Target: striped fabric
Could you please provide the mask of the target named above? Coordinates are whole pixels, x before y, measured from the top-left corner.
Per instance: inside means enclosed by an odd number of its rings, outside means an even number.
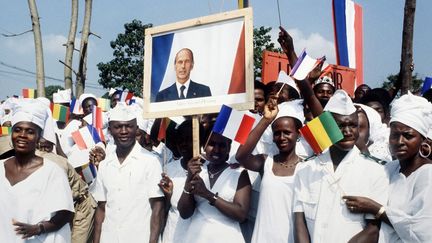
[[[330,112],[326,111],[319,116],[313,119],[300,129],[300,132],[316,154],[319,154],[332,145],[343,139],[343,135],[339,128],[339,127]]]
[[[363,83],[363,25],[362,14],[363,16],[362,8],[359,4],[355,3],[351,0],[333,0],[333,18],[337,64],[340,65],[356,69],[356,87]]]

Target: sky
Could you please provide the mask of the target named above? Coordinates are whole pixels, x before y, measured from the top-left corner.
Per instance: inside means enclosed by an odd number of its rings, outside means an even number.
[[[89,46],[86,91],[100,96],[107,91],[98,84],[99,72],[96,66],[98,62],[107,62],[113,58],[110,44],[124,29],[123,25],[135,19],[141,20],[144,24],[151,23],[156,26],[237,9],[237,0],[188,0],[184,1],[166,0],[101,0],[94,1],[91,22],[91,30],[102,38],[90,37]],[[372,87],[379,87],[389,74],[393,74],[399,72],[404,6],[404,0],[386,0],[382,1],[356,0],[363,8],[364,48],[364,82]],[[335,63],[334,35],[332,19],[331,0],[279,0],[282,26],[293,36],[295,47],[298,53],[304,48],[308,49],[308,54],[314,57],[326,55],[329,63]],[[69,31],[71,5],[69,0],[44,0],[37,2],[41,25],[44,53],[45,75],[49,77],[46,81],[46,85],[63,85],[64,67],[58,60],[64,60],[66,39]],[[22,88],[36,88],[35,76],[30,72],[35,72],[35,60],[33,35],[31,32],[24,35],[13,37],[0,37],[0,88],[0,99],[16,94],[20,96]],[[415,70],[421,78],[432,75],[432,63],[429,59],[432,55],[432,34],[428,12],[432,7],[432,1],[422,0],[417,2],[414,31],[414,58]],[[27,1],[0,0],[0,34],[20,33],[31,29],[31,20]],[[250,5],[253,9],[253,21],[255,27],[264,26],[273,28],[271,34],[277,47],[277,40],[279,22],[277,0],[250,0]],[[82,15],[84,11],[84,1],[80,1],[79,11],[78,32],[82,27]],[[75,54],[73,67],[77,69],[79,57]],[[79,48],[81,34],[77,33],[76,44]]]

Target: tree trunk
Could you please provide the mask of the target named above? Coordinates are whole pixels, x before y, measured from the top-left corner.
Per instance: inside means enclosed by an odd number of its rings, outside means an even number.
[[[86,72],[87,52],[88,42],[90,31],[91,12],[92,8],[92,0],[86,0],[85,3],[85,11],[84,20],[81,37],[80,54],[78,73],[77,77],[76,86],[76,97],[78,97],[83,93],[84,93],[86,77]]]
[[[45,82],[44,65],[43,54],[42,39],[41,35],[39,18],[36,4],[34,0],[28,0],[32,23],[32,27],[34,36],[35,54],[36,60],[36,72],[37,94],[38,97],[45,97]]]
[[[65,84],[64,85],[65,89],[71,89],[73,92],[72,79],[72,66],[73,54],[75,46],[75,40],[77,28],[78,14],[78,0],[71,0],[72,5],[71,12],[70,30],[69,31],[68,40],[66,44],[66,48],[65,63],[66,64],[64,68],[64,80]]]
[[[414,25],[414,21],[416,4],[416,0],[406,0],[405,2],[402,40],[401,63],[399,77],[399,81],[401,84],[401,93],[402,95],[407,93],[411,86],[412,79],[413,63],[413,43]]]

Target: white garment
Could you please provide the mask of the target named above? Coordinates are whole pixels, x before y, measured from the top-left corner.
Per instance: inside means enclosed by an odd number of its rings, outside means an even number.
[[[16,235],[12,223],[12,219],[23,223],[36,224],[42,221],[47,221],[51,219],[55,212],[62,210],[74,212],[74,208],[72,198],[72,194],[65,172],[53,162],[44,158],[43,165],[31,174],[25,179],[12,186],[6,177],[4,164],[5,160],[0,161],[0,237],[0,242],[15,243],[19,243],[23,242],[30,243],[62,243],[71,242],[71,232],[69,223],[65,224],[62,228],[57,231],[33,237],[27,240],[21,239],[21,235]]]
[[[198,196],[195,196],[196,206],[195,211],[191,219],[191,223],[187,233],[185,242],[192,243],[221,243],[240,243],[244,241],[240,228],[239,222],[236,221],[226,216],[213,206],[211,206],[207,200]],[[215,193],[217,192],[219,197],[227,201],[233,202],[237,187],[240,175],[243,169],[232,169],[229,167],[221,173],[211,189],[210,185],[207,164],[202,167],[200,175],[206,186],[211,192]]]
[[[425,164],[419,168],[407,177],[403,174],[399,172],[400,168],[399,161],[392,161],[386,165],[390,178],[389,200],[386,209],[386,214],[393,226],[393,228],[383,222],[381,225],[380,242],[396,243],[400,242],[413,243],[420,242],[432,242],[432,188],[431,184],[432,178],[432,164]]]
[[[294,212],[304,212],[309,233],[312,243],[326,242],[339,243],[346,243],[355,235],[363,230],[365,226],[365,218],[373,219],[375,215],[353,214],[348,210],[342,198],[345,195],[368,197],[381,204],[385,204],[387,200],[388,190],[388,178],[383,167],[375,162],[364,157],[356,147],[355,147],[348,152],[340,163],[334,172],[329,150],[310,161],[306,162],[304,167],[298,170],[295,181],[293,207]]]
[[[181,165],[180,160],[176,160],[166,165],[166,174],[169,176],[173,183],[173,193],[170,200],[171,206],[169,210],[167,220],[163,234],[162,241],[164,243],[179,243],[184,242],[187,231],[190,224],[190,219],[182,219],[178,210],[177,206],[180,198],[183,192],[185,182],[187,175],[187,171],[183,169]]]
[[[133,148],[121,165],[118,159],[115,150],[109,149],[105,159],[100,163],[94,193],[94,198],[98,201],[106,201],[105,214],[105,218],[102,224],[101,242],[148,242],[150,235],[150,220],[152,212],[149,200],[151,198],[164,197],[163,193],[158,186],[161,176],[162,170],[158,159],[152,154],[144,149],[136,142]]]
[[[255,226],[252,238],[252,243],[271,242],[277,243],[280,242],[294,242],[293,229],[293,223],[292,202],[294,187],[294,175],[298,169],[298,165],[293,176],[276,176],[273,172],[273,157],[268,156],[265,162],[264,168],[264,172],[261,183],[260,194],[257,217],[255,222]]]

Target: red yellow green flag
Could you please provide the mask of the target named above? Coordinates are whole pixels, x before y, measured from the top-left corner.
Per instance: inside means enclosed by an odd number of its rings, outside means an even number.
[[[11,135],[11,127],[6,127],[2,126],[0,130],[0,136],[4,136]]]
[[[28,89],[22,89],[22,96],[25,98],[35,98],[36,94],[35,96],[35,89],[31,89],[27,88]]]
[[[70,112],[69,107],[64,106],[59,104],[55,104],[51,103],[51,109],[53,117],[53,119],[67,123],[69,119],[69,116]]]
[[[316,154],[320,153],[331,146],[339,141],[344,137],[338,126],[331,113],[326,111],[319,116],[313,119],[300,129],[300,132]]]

